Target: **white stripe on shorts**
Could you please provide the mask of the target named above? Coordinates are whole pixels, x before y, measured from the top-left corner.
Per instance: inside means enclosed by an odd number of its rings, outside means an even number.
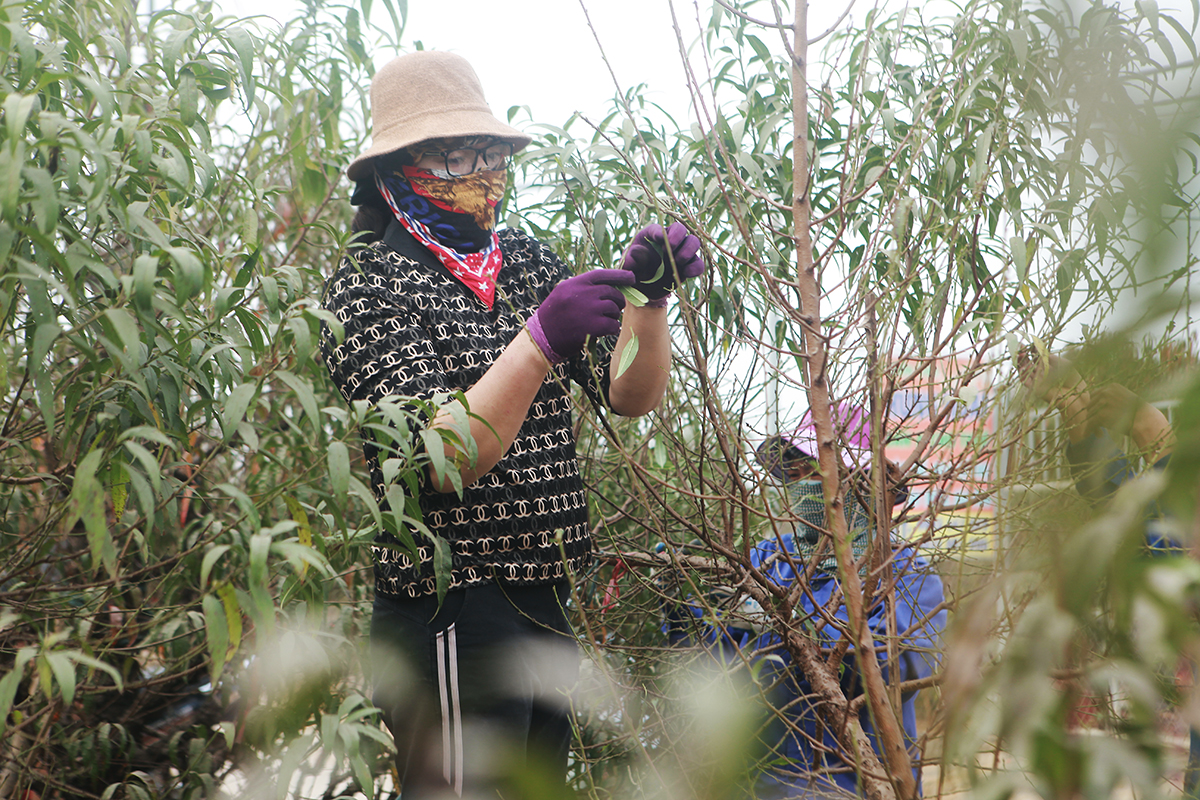
[[[445,779],[460,797],[463,789],[463,767],[464,753],[458,679],[457,643],[455,627],[452,623],[446,631],[436,634],[435,643],[442,724],[443,774]]]

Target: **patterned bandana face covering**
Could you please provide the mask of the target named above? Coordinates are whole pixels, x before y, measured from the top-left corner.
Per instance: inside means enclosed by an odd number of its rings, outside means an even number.
[[[502,170],[478,172],[467,176],[442,178],[430,171],[405,166],[398,172],[376,172],[376,184],[396,219],[420,242],[430,250],[446,268],[491,310],[494,301],[495,280],[503,261],[495,228],[496,208],[503,194],[508,174]]]
[[[791,504],[790,512],[797,518],[794,539],[796,553],[804,563],[809,561],[821,543],[826,527],[826,509],[822,481],[807,479],[788,482],[786,486]],[[862,505],[847,492],[846,511],[848,528],[850,532],[854,558],[858,560],[865,554],[870,544],[872,527],[869,513]],[[817,570],[831,573],[837,571],[837,563],[831,547],[827,547],[821,560],[817,565]]]
[[[468,175],[443,177],[438,173],[405,165],[401,170],[416,193],[428,199],[437,207],[470,216],[478,227],[484,230],[492,230],[496,223],[496,208],[503,196],[507,181],[507,172],[503,170],[481,171]]]

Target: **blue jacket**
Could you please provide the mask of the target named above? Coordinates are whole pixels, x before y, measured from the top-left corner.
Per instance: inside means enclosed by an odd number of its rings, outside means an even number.
[[[833,786],[856,795],[860,793],[852,762],[841,758],[836,734],[824,725],[810,699],[814,692],[792,661],[781,639],[769,625],[753,631],[739,618],[729,617],[719,633],[694,600],[668,614],[668,632],[674,643],[701,643],[728,661],[733,655],[729,646],[756,655],[760,686],[768,687],[772,709],[780,710],[766,728],[763,744],[767,747],[758,798],[783,798],[828,795]],[[894,663],[889,663],[883,637],[887,634],[887,612],[881,591],[869,609],[869,627],[879,635],[877,654],[887,680],[898,670],[900,681],[929,677],[937,663],[940,638],[946,624],[947,612],[940,607],[944,598],[941,578],[912,548],[905,547],[894,552],[895,628],[899,639]],[[840,633],[815,614],[817,606],[828,607],[840,585],[835,575],[817,573],[810,582],[811,597],[803,597],[794,610],[795,624],[808,628],[826,649],[841,639]],[[798,575],[781,551],[794,552],[792,534],[759,543],[751,553],[751,563],[782,588],[792,586]],[[848,651],[841,673],[842,691],[851,699],[862,693],[853,650]],[[901,716],[907,740],[916,740],[915,692],[903,694]],[[879,747],[865,703],[858,718],[878,753]],[[847,621],[845,605],[839,602],[832,613],[837,620]],[[823,742],[822,753],[815,753],[812,741]],[[789,726],[778,715],[786,716]]]

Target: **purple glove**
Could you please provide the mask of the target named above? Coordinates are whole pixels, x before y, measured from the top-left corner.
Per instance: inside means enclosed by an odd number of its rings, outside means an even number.
[[[534,341],[551,364],[558,364],[580,352],[588,336],[614,335],[620,331],[621,315],[626,300],[617,286],[632,286],[637,279],[628,271],[623,269],[597,269],[559,282],[525,324]]]
[[[635,288],[641,292],[655,305],[665,305],[665,299],[675,287],[676,273],[681,280],[701,276],[706,268],[700,253],[700,241],[696,236],[689,234],[683,223],[677,222],[669,226],[665,232],[659,224],[650,224],[637,233],[623,255],[621,266],[635,275],[637,280]],[[667,254],[667,247],[674,258],[674,272]]]

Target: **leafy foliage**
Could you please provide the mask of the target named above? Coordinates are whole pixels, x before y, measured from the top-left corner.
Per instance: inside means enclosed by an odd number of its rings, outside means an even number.
[[[1197,646],[1191,610],[1200,580],[1192,560],[1141,558],[1138,520],[1154,500],[1169,508],[1184,532],[1194,529],[1200,408],[1189,341],[1197,143],[1192,92],[1195,23],[1148,4],[1070,8],[978,0],[949,17],[876,13],[832,36],[799,104],[790,33],[781,3],[714,4],[687,41],[695,121],[671,120],[637,86],[618,97],[608,118],[533,126],[539,140],[521,155],[512,218],[580,268],[610,264],[643,223],[681,220],[702,237],[711,273],[672,309],[677,361],[668,398],[651,420],[582,414],[580,440],[601,547],[597,567],[572,586],[579,633],[591,656],[572,780],[588,795],[725,796],[775,759],[744,744],[776,713],[752,658],[714,676],[705,657],[664,647],[663,610],[689,596],[723,619],[749,594],[796,653],[836,654],[792,622],[792,603],[747,566],[749,547],[793,524],[776,488],[750,454],[755,443],[798,420],[814,381],[813,331],[819,331],[832,400],[862,406],[886,426],[914,499],[878,528],[921,545],[946,579],[960,622],[913,753],[926,769],[926,796],[973,788],[990,796],[1029,782],[1043,795],[1108,794],[1122,779],[1151,794],[1173,767],[1157,710],[1180,697],[1162,667]],[[220,792],[282,795],[325,771],[324,795],[376,792],[389,745],[366,698],[359,658],[369,587],[362,550],[379,526],[423,536],[412,483],[430,453],[394,431],[419,430],[433,406],[344,407],[316,359],[321,282],[349,245],[341,169],[362,147],[372,36],[400,38],[405,4],[384,3],[393,30],[373,31],[370,7],[313,5],[281,27],[220,18],[209,4],[146,14],[120,2],[31,0],[0,6],[0,322],[0,598],[0,794],[13,797],[201,797]],[[1062,472],[1052,421],[1014,392],[1009,359],[1025,341],[1056,348],[1082,342],[1078,363],[1176,405],[1177,457],[1168,476],[1136,485],[1114,505],[1087,512],[1052,483]],[[360,428],[391,442],[389,512],[365,486],[356,443]],[[1123,692],[1097,716],[1098,736],[1077,733],[1080,698],[1109,695]],[[1154,360],[1117,343],[1145,329],[1159,331]],[[820,284],[818,307],[800,300],[806,255]],[[887,581],[867,581],[861,603],[888,592]],[[826,703],[841,716],[864,701],[852,697]],[[1180,367],[1175,383],[1160,380],[1164,363]],[[867,794],[883,797],[896,788],[877,780]],[[863,490],[880,509],[881,481]]]
[[[0,251],[2,442],[0,579],[4,600],[0,718],[4,720],[2,793],[8,796],[198,797],[213,794],[235,764],[285,789],[303,757],[324,747],[340,779],[372,789],[375,760],[388,746],[359,687],[357,656],[365,592],[361,553],[379,507],[350,467],[357,456],[355,430],[383,412],[344,408],[332,393],[316,355],[320,286],[347,243],[347,208],[338,185],[341,168],[359,148],[371,67],[359,38],[359,9],[329,7],[277,28],[219,18],[210,4],[140,14],[133,5],[97,1],[9,3],[3,7]],[[292,671],[289,683],[268,680],[263,666],[300,642],[312,671]],[[411,452],[396,471],[411,470]]]

